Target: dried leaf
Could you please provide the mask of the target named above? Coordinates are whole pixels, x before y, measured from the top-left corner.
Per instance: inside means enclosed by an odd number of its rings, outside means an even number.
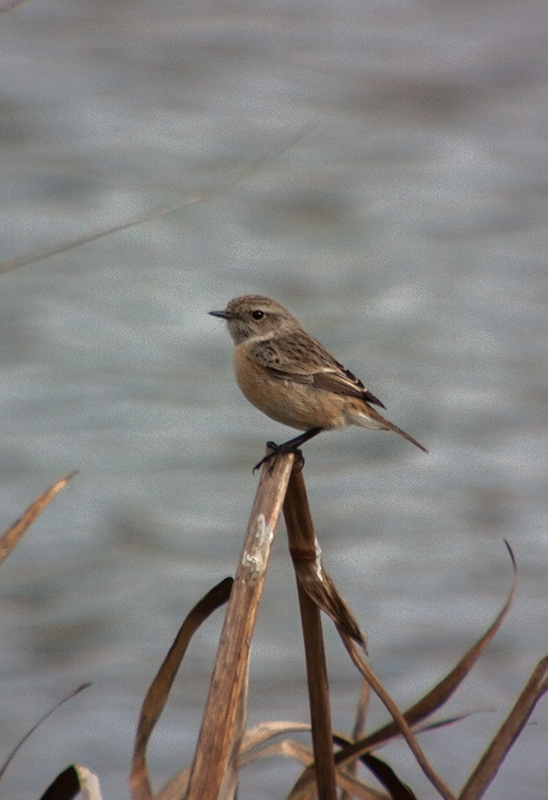
[[[44,492],[30,505],[19,519],[8,529],[5,532],[0,539],[0,564],[14,548],[32,523],[56,495],[61,490],[67,485],[77,472],[73,471],[61,479]]]
[[[345,634],[340,632],[341,638],[353,662],[371,686],[372,689],[387,709],[400,729],[402,734],[424,774],[442,797],[446,800],[454,800],[454,795],[441,778],[434,770],[426,758],[414,734],[410,728],[405,718],[369,665],[365,662],[357,650],[352,640]]]
[[[352,736],[354,742],[363,737],[365,728],[366,715],[371,695],[370,687],[366,680],[363,680],[359,699],[356,710],[356,716]],[[358,760],[349,762],[345,772],[349,775],[355,776]],[[341,800],[351,800],[350,796],[345,791],[341,795]]]
[[[246,765],[254,761],[268,757],[281,756],[287,757],[297,761],[304,765],[310,764],[313,760],[313,756],[311,747],[295,740],[289,739],[283,739],[282,741],[265,745],[264,747],[250,755],[243,756],[240,762],[242,766]]]
[[[79,777],[74,765],[71,765],[58,775],[50,785],[39,800],[71,800],[79,794],[80,790],[80,782]]]
[[[392,800],[418,800],[409,787],[400,780],[393,770],[387,763],[371,753],[366,753],[361,758],[362,763],[366,764],[377,779],[388,791]]]
[[[279,752],[272,747],[272,752],[265,751],[264,755],[286,755],[297,758],[304,764],[309,764],[298,780],[287,799],[288,800],[316,800],[318,794],[315,781],[314,765],[309,763],[313,757],[309,749],[303,750],[301,756],[293,755],[292,751],[286,752],[286,748],[281,748]],[[353,798],[357,797],[366,800],[391,800],[385,792],[364,783],[347,771],[339,768],[336,772],[336,784],[349,797]],[[334,741],[345,741],[345,737],[342,737],[338,734],[334,734]],[[308,758],[304,757],[308,752]]]
[[[191,639],[195,632],[212,612],[228,601],[233,583],[232,578],[225,578],[202,598],[190,612],[185,619],[170,649],[148,691],[142,706],[137,731],[129,782],[132,797],[136,800],[152,797],[146,761],[146,749],[154,727],[164,708],[173,682]]]
[[[365,723],[367,715],[367,711],[371,695],[370,687],[367,681],[363,680],[362,686],[356,712],[356,717],[352,734],[353,741],[355,741],[363,735],[365,728]]]
[[[96,775],[88,769],[79,765],[73,764],[57,776],[39,800],[71,800],[81,793],[85,800],[102,800],[100,789],[99,781]]]
[[[513,569],[513,577],[508,596],[501,610],[487,630],[447,675],[416,703],[404,712],[404,717],[409,725],[415,725],[430,715],[445,703],[456,690],[498,631],[512,604],[515,596],[517,575],[515,559],[511,547],[506,543],[511,558]],[[360,741],[353,744],[346,748],[345,759],[350,760],[352,756],[369,749],[376,745],[387,741],[400,733],[399,729],[396,723],[392,721],[373,732]]]
[[[257,752],[246,751],[243,746],[240,761],[240,766],[244,766],[259,758],[279,756],[284,756],[298,761],[304,765],[312,762],[313,758],[311,748],[303,744],[290,739],[284,739],[283,741],[264,746]],[[154,800],[179,800],[186,795],[190,772],[190,768],[187,768],[171,778],[169,782],[154,796]],[[288,730],[293,729],[298,730],[302,729],[309,730],[311,726],[298,723],[288,723]],[[270,726],[270,723],[262,723],[262,725]],[[274,729],[272,735],[277,735]],[[272,723],[276,727],[278,723]],[[286,723],[279,723],[282,726]]]
[[[274,737],[291,733],[300,732],[310,732],[310,725],[306,723],[302,723],[281,721],[262,722],[246,731],[243,738],[240,755],[240,762],[244,764],[244,760],[248,763],[255,758],[255,751],[262,752],[261,748]]]
[[[486,709],[479,711],[465,712],[437,720],[415,727],[415,733],[421,733],[447,727],[479,713],[486,713],[486,711],[493,711],[493,709]]]
[[[459,795],[459,800],[477,800],[481,798],[492,781],[510,749],[520,734],[534,709],[537,702],[548,690],[548,654],[540,660],[509,714],[495,736],[461,791]]]
[[[336,779],[337,787],[341,789],[348,797],[355,798],[361,798],[361,800],[391,800],[390,796],[385,792],[378,789],[363,782],[352,775],[345,770],[337,770],[336,775]],[[286,800],[316,800],[318,793],[315,783],[312,779],[306,788],[297,784]],[[313,768],[309,768],[308,772],[313,776]]]
[[[345,771],[338,771],[336,775],[338,787],[343,789],[347,796],[354,798],[359,798],[362,800],[391,800],[391,796],[374,787],[368,785],[358,779]]]
[[[342,597],[321,562],[321,551],[315,533],[302,470],[293,470],[284,503],[284,516],[286,523],[290,553],[299,583],[314,603],[332,618],[334,623],[365,648],[365,637],[348,605]]]
[[[323,566],[321,560],[318,556],[315,562],[301,560],[294,562],[295,570],[300,583],[310,597],[333,621],[337,626],[351,637],[366,650],[366,639],[352,611],[336,587],[331,578]]]

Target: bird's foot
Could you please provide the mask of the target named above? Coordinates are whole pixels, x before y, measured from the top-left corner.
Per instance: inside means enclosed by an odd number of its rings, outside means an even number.
[[[276,463],[277,458],[285,453],[295,453],[297,464],[301,470],[304,466],[304,456],[297,446],[288,442],[284,442],[281,444],[276,444],[276,442],[267,442],[266,445],[271,452],[266,454],[253,468],[254,473],[268,461],[270,461],[270,473],[273,470]]]
[[[271,451],[253,468],[253,472],[260,468],[266,461],[272,461],[271,472],[277,457],[282,454],[292,452],[296,453],[300,469],[302,469],[305,463],[304,458],[299,448],[304,443],[320,433],[324,429],[320,428],[312,428],[296,437],[285,442],[279,445],[271,441],[267,442],[267,448]]]
[[[301,470],[304,467],[305,459],[298,447],[290,441],[279,445],[272,441],[268,441],[266,446],[270,451],[253,467],[253,474],[266,462],[271,462],[270,467],[270,472],[272,472],[277,459],[280,455],[292,452],[296,454],[296,462]]]

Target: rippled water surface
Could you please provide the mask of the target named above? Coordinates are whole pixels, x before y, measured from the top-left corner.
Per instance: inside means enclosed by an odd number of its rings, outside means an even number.
[[[518,599],[501,631],[449,709],[481,712],[442,732],[424,734],[422,744],[449,784],[457,790],[547,645],[548,613],[547,457],[548,223],[548,6],[540,0],[310,2],[89,2],[31,0],[0,16],[0,106],[2,257],[7,259],[163,205],[181,203],[179,211],[0,275],[0,466],[3,528],[43,489],[74,468],[80,474],[50,506],[1,569],[0,670],[2,681],[0,761],[44,710],[86,679],[94,686],[58,711],[23,747],[4,778],[4,793],[14,800],[39,796],[49,781],[72,760],[98,772],[106,799],[124,799],[133,737],[141,700],[185,613],[215,582],[234,571],[258,478],[250,473],[267,440],[292,435],[245,403],[232,379],[230,341],[222,323],[206,314],[240,293],[261,292],[281,301],[385,402],[390,418],[429,446],[428,457],[391,435],[355,430],[327,434],[306,445],[306,480],[325,563],[367,631],[373,665],[401,705],[411,704],[480,635],[502,603],[512,574],[503,539],[511,541],[519,566]],[[296,594],[281,527],[256,633],[251,675],[250,724],[265,719],[308,719]],[[220,614],[197,635],[152,745],[150,763],[156,786],[191,759],[220,626]],[[542,700],[487,796],[503,800],[546,798],[548,709]],[[330,624],[325,625],[336,727],[350,732],[359,682]],[[274,760],[246,771],[240,796],[269,800],[288,791],[297,768]],[[383,751],[421,798],[435,797],[403,746]],[[372,709],[372,723],[384,719],[382,709]]]

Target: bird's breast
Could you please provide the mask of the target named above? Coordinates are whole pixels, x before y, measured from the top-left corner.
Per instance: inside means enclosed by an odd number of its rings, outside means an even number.
[[[236,379],[240,389],[249,402],[272,419],[299,430],[308,430],[314,427],[329,429],[341,427],[346,424],[344,413],[345,398],[332,392],[315,388],[311,384],[301,383],[273,375],[268,369],[258,364],[250,353],[250,348],[245,344],[235,347],[233,360]]]

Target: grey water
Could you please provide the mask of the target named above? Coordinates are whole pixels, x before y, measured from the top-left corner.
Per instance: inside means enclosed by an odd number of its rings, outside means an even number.
[[[547,417],[548,383],[548,6],[540,0],[325,0],[321,2],[217,2],[29,0],[0,15],[0,180],[2,260],[178,202],[180,210],[0,275],[0,528],[5,529],[42,490],[75,468],[80,472],[37,521],[3,566],[0,578],[0,762],[45,710],[85,680],[93,686],[57,711],[24,745],[5,775],[0,791],[12,800],[38,797],[58,772],[74,761],[98,773],[105,799],[125,799],[134,732],[141,701],[185,614],[211,586],[234,571],[257,484],[250,467],[264,454],[264,442],[293,435],[248,405],[233,382],[230,339],[222,323],[206,314],[238,294],[260,292],[281,301],[385,403],[390,418],[430,448],[426,456],[396,436],[355,429],[322,435],[305,446],[305,476],[325,565],[368,634],[371,663],[402,708],[423,694],[483,632],[504,601],[513,573],[503,539],[514,548],[519,572],[517,599],[506,622],[446,712],[477,712],[454,726],[421,736],[423,747],[448,784],[457,792],[548,644]],[[250,684],[249,725],[269,719],[309,720],[295,588],[281,524],[255,636]],[[219,613],[196,635],[149,750],[155,788],[191,760],[223,615]],[[486,796],[500,800],[546,798],[548,709],[542,700]],[[325,624],[335,727],[350,733],[361,684],[329,621]],[[240,796],[268,800],[288,793],[299,766],[274,758],[244,770]],[[436,797],[403,744],[380,751],[422,799]],[[382,707],[373,703],[370,726],[386,719]]]

